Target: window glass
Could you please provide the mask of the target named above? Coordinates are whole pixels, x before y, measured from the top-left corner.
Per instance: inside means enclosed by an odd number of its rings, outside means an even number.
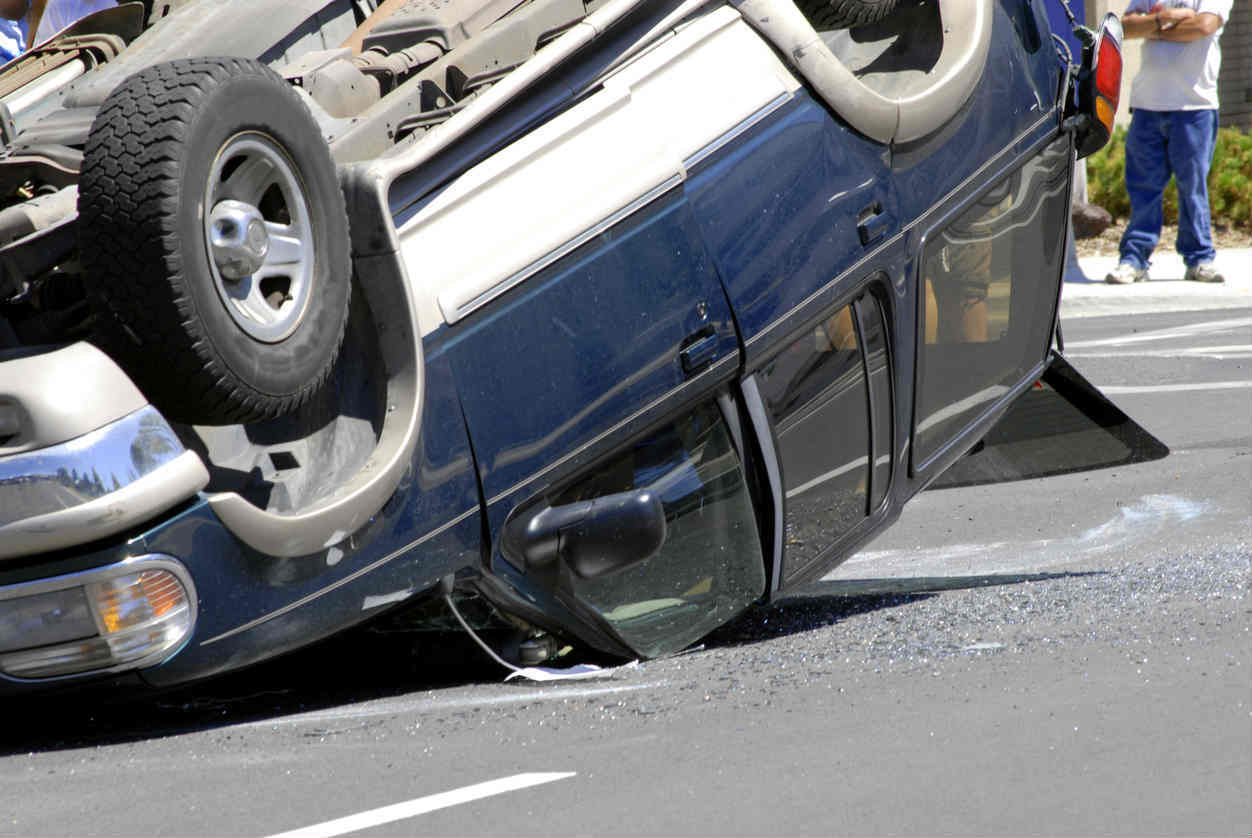
[[[773,421],[785,495],[784,583],[817,562],[834,542],[866,516],[870,450],[868,394],[860,341],[850,305],[841,309],[799,337],[756,374],[760,392]]]
[[[1044,359],[1049,342],[1062,265],[1069,159],[1068,141],[1061,139],[988,191],[946,228],[929,236],[922,256],[922,327],[913,453],[915,467],[919,467],[996,403]]]
[[[567,490],[555,501],[561,505],[645,487],[660,497],[666,514],[666,539],[659,553],[649,560],[594,579],[569,578],[576,598],[595,609],[638,654],[654,656],[678,651],[731,618],[764,593],[765,579],[762,547],[740,460],[717,405],[708,404],[663,428],[596,469],[594,473]]]

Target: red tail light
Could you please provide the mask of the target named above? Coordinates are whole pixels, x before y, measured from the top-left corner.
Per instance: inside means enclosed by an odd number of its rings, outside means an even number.
[[[1098,34],[1092,38],[1089,30],[1084,30],[1089,39],[1084,49],[1083,65],[1079,78],[1076,103],[1089,120],[1076,134],[1076,148],[1078,160],[1088,156],[1106,145],[1112,135],[1117,108],[1119,103],[1123,64],[1121,48],[1123,33],[1120,19],[1110,12],[1105,18]]]
[[[1119,101],[1123,64],[1119,39],[1120,31],[1115,32],[1107,23],[1102,29],[1095,69],[1096,116],[1111,135]]]
[[[1106,31],[1101,39],[1096,67],[1096,86],[1098,93],[1107,98],[1115,110],[1119,101],[1123,65],[1120,45],[1115,39],[1110,32]]]

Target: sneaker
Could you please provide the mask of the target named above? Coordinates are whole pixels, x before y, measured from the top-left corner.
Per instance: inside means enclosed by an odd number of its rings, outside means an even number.
[[[1203,262],[1187,268],[1186,272],[1183,280],[1207,283],[1225,283],[1224,276],[1216,270],[1211,262]]]
[[[1105,278],[1106,283],[1111,284],[1131,284],[1137,282],[1145,281],[1149,278],[1147,269],[1141,269],[1128,262],[1121,262],[1115,269],[1107,274]]]

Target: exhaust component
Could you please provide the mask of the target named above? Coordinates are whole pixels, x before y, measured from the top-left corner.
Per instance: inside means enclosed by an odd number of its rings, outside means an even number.
[[[19,89],[2,100],[15,120],[20,119],[25,112],[48,96],[86,73],[88,68],[83,60],[73,60],[42,76],[37,80]]]
[[[97,33],[84,35],[61,37],[35,49],[8,65],[0,75],[0,99],[7,107],[11,116],[15,120],[37,103],[96,67],[115,59],[126,47],[127,41],[117,34]]]

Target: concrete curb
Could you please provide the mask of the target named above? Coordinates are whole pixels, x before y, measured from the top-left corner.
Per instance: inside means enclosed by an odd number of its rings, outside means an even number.
[[[1105,275],[1117,265],[1117,256],[1084,257],[1078,260],[1083,277],[1071,270],[1067,274],[1062,295],[1062,316],[1066,318],[1126,314],[1252,307],[1252,247],[1219,251],[1214,265],[1226,278],[1225,284],[1213,285],[1184,281],[1185,265],[1178,253],[1158,250],[1150,266],[1149,281],[1128,285],[1110,285],[1104,282]]]

